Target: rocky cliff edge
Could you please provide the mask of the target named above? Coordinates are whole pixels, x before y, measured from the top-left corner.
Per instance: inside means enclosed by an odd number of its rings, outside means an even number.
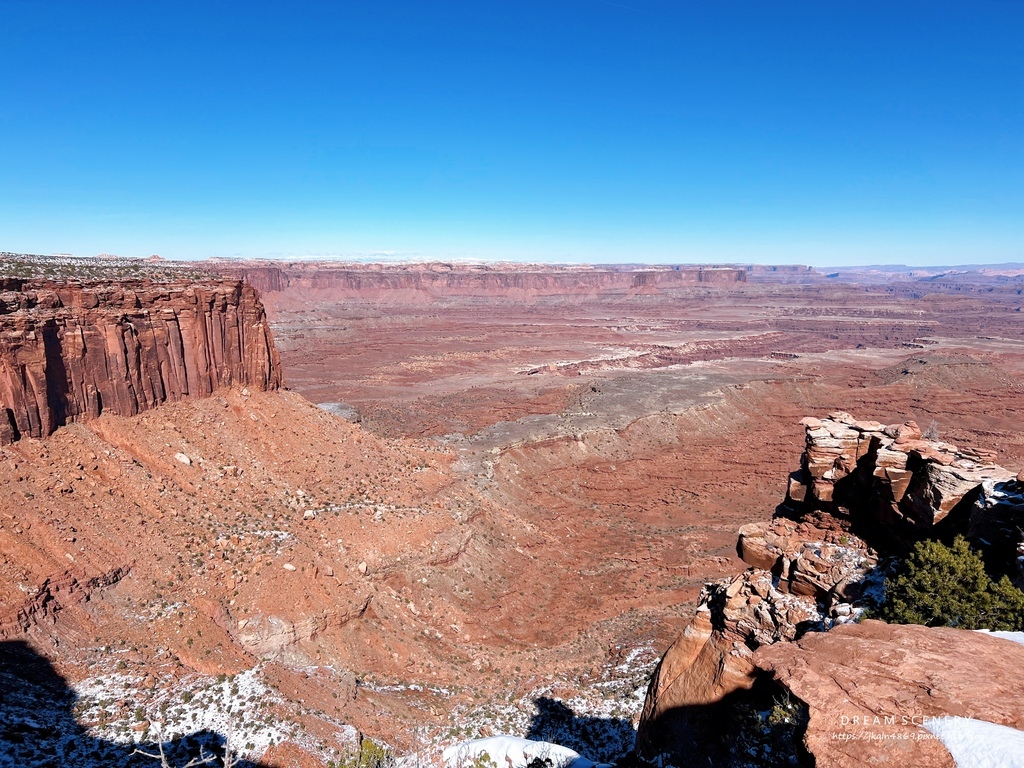
[[[44,437],[66,423],[96,417],[103,413],[134,415],[165,402],[206,395],[223,386],[246,386],[265,391],[281,385],[280,363],[257,290],[238,280],[211,279],[178,281],[126,280],[115,283],[8,279],[0,281],[0,444],[8,444],[23,437]]]

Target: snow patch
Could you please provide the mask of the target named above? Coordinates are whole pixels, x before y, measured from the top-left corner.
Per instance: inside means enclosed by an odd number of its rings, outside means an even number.
[[[1024,768],[1024,732],[1010,727],[979,720],[957,717],[929,718],[924,727],[939,738],[950,753],[959,768]]]
[[[582,757],[576,751],[548,742],[531,740],[509,736],[501,736],[462,742],[444,750],[443,755],[444,764],[449,768],[465,768],[484,755],[488,756],[496,766],[507,766],[507,768],[524,768],[535,760],[549,761],[553,768],[608,768],[608,764],[599,764]]]
[[[976,631],[1024,645],[1024,632],[999,631],[995,631],[984,629],[976,630]]]

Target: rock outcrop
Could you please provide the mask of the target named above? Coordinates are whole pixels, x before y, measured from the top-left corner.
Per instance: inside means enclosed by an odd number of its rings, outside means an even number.
[[[654,763],[665,755],[668,764],[679,766],[706,764],[709,756],[715,754],[720,730],[707,724],[728,717],[724,702],[733,693],[751,688],[757,678],[752,651],[761,644],[793,639],[808,628],[821,624],[822,616],[813,599],[784,593],[774,587],[771,573],[755,569],[737,576],[707,585],[701,594],[699,607],[692,621],[664,655],[651,679],[637,734],[637,749],[641,759]]]
[[[165,402],[206,395],[221,387],[236,385],[264,390],[277,388],[281,382],[280,363],[256,289],[237,280],[212,280],[165,282],[130,280],[113,283],[96,283],[6,280],[0,288],[0,444],[8,444],[22,437],[44,437],[66,423],[110,413],[131,416]]]
[[[985,561],[1005,571],[1019,588],[1024,589],[1024,469],[1012,481],[987,480],[982,483],[980,491],[970,513],[966,534],[975,546],[985,552]]]
[[[785,503],[772,521],[741,526],[736,550],[751,570],[704,587],[694,619],[662,657],[652,678],[638,730],[637,751],[642,760],[684,766],[722,760],[718,720],[728,716],[729,707],[770,675],[809,706],[811,720],[804,743],[820,767],[898,761],[915,765],[952,765],[948,751],[920,727],[920,717],[965,714],[1005,725],[1019,722],[1018,704],[1011,715],[986,700],[987,673],[965,674],[977,649],[980,660],[1013,649],[1005,642],[968,632],[888,625],[879,622],[851,625],[863,615],[863,599],[882,584],[878,552],[854,532],[862,532],[896,551],[917,539],[941,533],[964,533],[1019,582],[1024,580],[1024,479],[991,462],[993,454],[925,439],[915,423],[887,426],[838,412],[825,419],[805,418],[806,444],[800,471],[791,476]],[[888,717],[918,714],[918,721],[878,732],[904,747],[877,746],[862,731],[844,731],[832,744],[833,716]],[[928,666],[951,693],[949,700],[928,696]],[[866,677],[859,698],[852,694],[861,666]],[[1011,665],[999,672],[1014,680],[1020,669]],[[844,669],[828,673],[831,663]]]
[[[925,439],[918,425],[912,421],[899,425],[884,425],[874,421],[861,421],[844,412],[834,412],[827,419],[805,418],[806,446],[799,471],[791,474],[786,501],[802,517],[821,512],[840,522],[878,530],[910,542],[937,529],[942,530],[963,525],[985,482],[996,483],[1012,480],[1015,474],[993,463],[994,453],[970,448],[960,449],[946,442]]]
[[[740,527],[737,552],[746,564],[772,572],[779,590],[812,598],[827,608],[858,598],[864,586],[864,579],[878,564],[877,554],[863,541],[851,533],[818,528],[807,522],[799,523],[783,516],[766,523],[753,523]]]
[[[826,633],[811,633],[793,643],[782,643],[760,649],[754,655],[754,663],[808,705],[810,717],[804,741],[819,768],[841,768],[856,765],[954,766],[947,749],[921,727],[931,717],[967,717],[1024,730],[1024,698],[1020,695],[1024,645],[987,634],[949,628],[931,628],[914,625],[892,625],[872,620],[842,626]]]
[[[706,764],[707,755],[715,753],[719,730],[707,724],[727,715],[725,704],[736,692],[753,688],[760,672],[754,662],[754,651],[760,647],[794,640],[806,633],[850,620],[858,611],[847,601],[860,592],[861,585],[876,563],[874,555],[856,536],[823,530],[782,518],[767,524],[747,525],[741,529],[740,549],[744,559],[755,567],[739,575],[707,585],[702,592],[696,614],[681,636],[669,647],[652,676],[638,730],[637,751],[643,759],[653,762],[663,755],[675,766]]]

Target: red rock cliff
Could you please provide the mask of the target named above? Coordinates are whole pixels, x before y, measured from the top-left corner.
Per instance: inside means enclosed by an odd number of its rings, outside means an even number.
[[[219,387],[242,385],[264,390],[277,388],[281,382],[280,365],[257,291],[239,280],[163,282],[131,280],[114,283],[65,283],[37,280],[0,282],[0,445],[25,437],[44,437],[68,422],[95,417],[104,412],[130,416],[168,401],[207,395]]]

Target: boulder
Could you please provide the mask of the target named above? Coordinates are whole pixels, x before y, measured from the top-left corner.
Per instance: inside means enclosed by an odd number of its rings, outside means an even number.
[[[751,656],[756,669],[767,673],[808,706],[810,717],[804,741],[818,768],[842,768],[853,765],[953,766],[954,762],[945,747],[922,727],[928,719],[947,716],[972,718],[1024,730],[1024,697],[1020,696],[1024,663],[1024,645],[982,633],[946,628],[894,625],[868,620],[858,624],[845,624],[825,633],[811,633],[794,642],[762,647]]]
[[[768,522],[747,524],[740,528],[737,549],[739,555],[748,565],[771,572],[777,579],[776,585],[779,590],[813,598],[829,610],[834,602],[848,598],[850,587],[862,580],[874,569],[878,562],[877,554],[855,535],[839,530],[824,530],[808,523],[798,523],[783,516]]]

